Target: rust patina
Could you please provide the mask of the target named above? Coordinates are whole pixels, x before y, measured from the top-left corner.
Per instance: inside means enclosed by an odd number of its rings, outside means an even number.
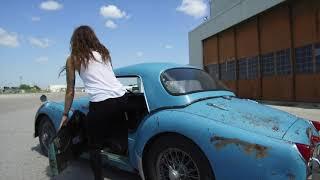
[[[253,143],[246,142],[236,138],[228,138],[216,136],[212,136],[210,140],[212,144],[214,141],[214,145],[217,149],[218,150],[222,150],[220,149],[224,148],[229,145],[234,145],[241,148],[246,154],[251,155],[249,154],[254,154],[256,158],[263,158],[267,157],[269,148],[265,146]]]

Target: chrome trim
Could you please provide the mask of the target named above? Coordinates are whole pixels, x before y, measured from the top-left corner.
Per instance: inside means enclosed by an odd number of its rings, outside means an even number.
[[[143,78],[139,75],[120,75],[115,77],[118,79],[119,78],[137,77],[138,77],[141,82],[143,88],[143,92],[144,96],[148,111],[149,114],[150,112],[150,110],[148,100],[146,94],[145,87],[143,82]]]
[[[316,163],[316,165],[320,166],[320,160],[316,158],[312,157],[314,158],[311,158],[311,162]]]
[[[308,176],[312,175],[310,176],[312,176],[312,180],[319,180],[320,178],[320,162],[318,158],[314,158],[313,156],[308,164],[308,172],[309,170]]]
[[[297,152],[300,158],[302,159],[305,164],[309,163],[304,159],[304,158],[297,147],[297,145],[295,144],[293,144],[293,147]]]
[[[320,136],[320,130],[318,131],[314,125],[311,120],[307,120],[307,121],[310,125],[311,126],[316,130],[318,136]]]
[[[320,159],[319,161],[320,153],[320,144],[318,143],[315,147],[314,152],[307,165],[308,165],[308,169],[307,167],[308,173],[308,177],[311,176],[312,176],[312,180],[319,180],[320,178]]]

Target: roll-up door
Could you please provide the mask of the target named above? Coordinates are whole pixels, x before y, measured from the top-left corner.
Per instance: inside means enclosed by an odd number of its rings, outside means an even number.
[[[239,75],[238,79],[238,95],[241,97],[259,99],[261,96],[261,88],[259,74],[259,55],[257,19],[255,18],[236,26],[236,39],[237,57],[239,66],[238,67],[239,70],[238,75]]]
[[[266,100],[293,100],[293,84],[292,59],[291,52],[292,54],[291,45],[290,18],[289,6],[285,5],[281,6],[266,12],[259,16],[261,56],[262,90],[262,98]]]
[[[296,101],[315,102],[320,102],[320,73],[318,72],[316,67],[317,63],[318,46],[317,33],[317,11],[319,8],[319,0],[312,0],[308,1],[294,1],[292,11],[294,39],[295,57],[296,81],[295,85],[296,91]]]
[[[233,27],[219,34],[219,46],[218,44],[219,49],[219,53],[220,73],[221,77],[219,78],[227,85],[228,89],[229,87],[232,91],[237,92],[236,69],[235,40],[235,35]]]

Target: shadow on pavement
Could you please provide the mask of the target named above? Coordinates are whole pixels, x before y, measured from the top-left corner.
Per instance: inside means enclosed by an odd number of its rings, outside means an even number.
[[[45,174],[52,180],[87,180],[94,179],[90,165],[89,161],[85,159],[80,159],[71,163],[60,175],[53,177],[49,166],[49,162],[48,160],[48,165],[45,169],[44,175]],[[107,165],[105,165],[104,168],[104,177],[105,179],[116,180],[140,180],[139,176],[135,174],[129,173]],[[38,153],[43,156],[45,155],[42,153],[40,145],[39,144],[31,148],[31,151],[34,151]]]
[[[320,110],[320,103],[311,103],[297,102],[293,102],[287,101],[289,102],[283,101],[270,101],[260,100],[262,101],[257,101],[259,102],[266,105],[283,106],[290,107],[294,107],[298,108],[309,109]]]
[[[88,160],[81,159],[74,162],[67,167],[60,175],[53,177],[52,177],[51,173],[49,165],[46,169],[46,173],[48,177],[52,180],[87,180],[94,179]],[[141,180],[139,179],[138,175],[125,172],[112,167],[106,166],[104,168],[104,179],[113,180]]]
[[[35,145],[37,146],[31,147],[31,151],[34,151],[38,153],[43,156],[45,155],[43,154],[41,149],[40,144]]]

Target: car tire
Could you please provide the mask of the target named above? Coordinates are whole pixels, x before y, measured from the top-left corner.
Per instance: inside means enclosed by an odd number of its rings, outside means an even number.
[[[212,171],[209,162],[201,150],[190,140],[181,136],[165,136],[157,139],[153,142],[150,148],[147,152],[147,158],[144,164],[145,175],[147,180],[177,179],[190,179],[211,180],[215,179]],[[192,176],[196,178],[189,178],[185,176]]]
[[[44,116],[40,121],[40,124],[38,130],[39,137],[39,141],[41,149],[43,155],[48,156],[48,151],[49,143],[50,143],[52,138],[56,135],[56,131],[51,121],[48,117]]]

